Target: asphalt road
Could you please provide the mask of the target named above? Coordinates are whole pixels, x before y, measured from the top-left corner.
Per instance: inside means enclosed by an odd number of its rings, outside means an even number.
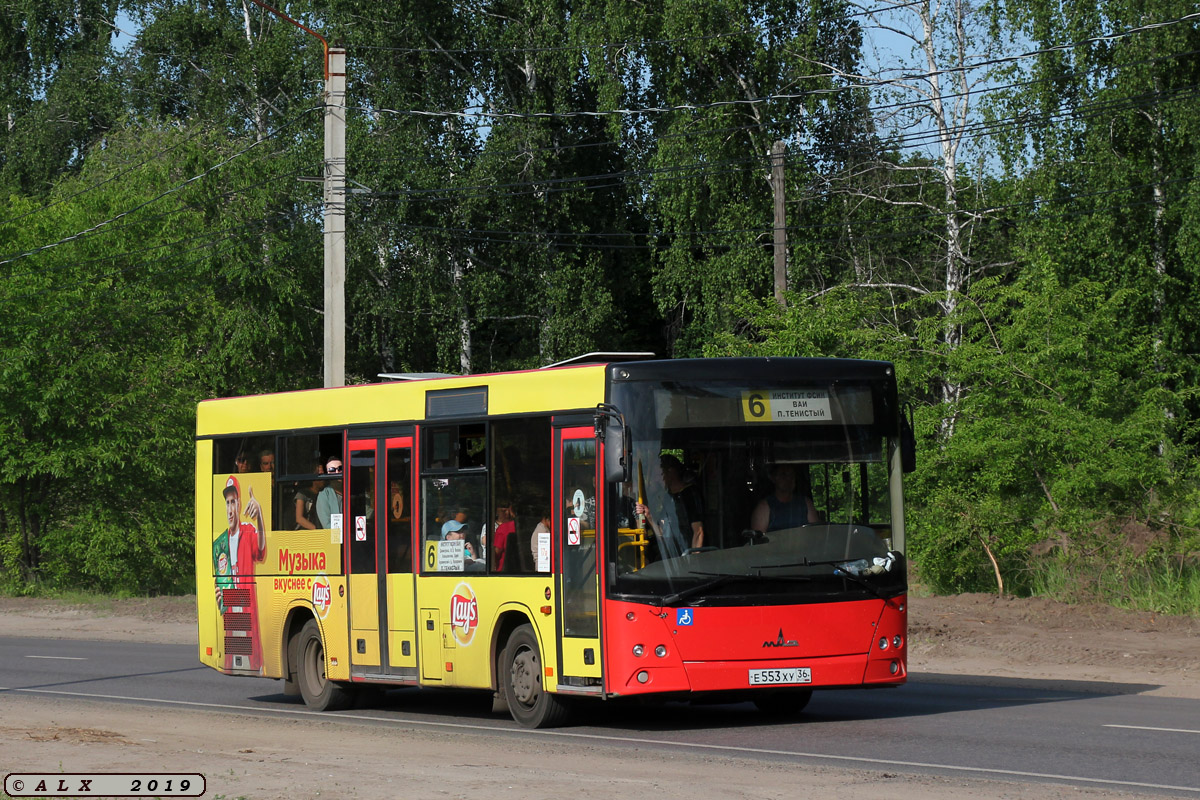
[[[619,703],[594,704],[573,728],[526,732],[505,715],[491,714],[490,694],[410,689],[391,690],[377,706],[337,713],[352,724],[459,729],[495,736],[551,736],[618,747],[655,748],[888,771],[1034,782],[1045,781],[1150,794],[1200,797],[1200,701],[1144,695],[1145,687],[1095,683],[1068,689],[1023,680],[983,686],[948,676],[916,676],[899,689],[817,692],[804,714],[783,721],[765,717],[748,704],[647,706]],[[283,696],[278,680],[229,678],[199,664],[192,646],[68,640],[0,638],[0,694],[12,692],[245,713],[263,717],[312,714],[296,699]]]

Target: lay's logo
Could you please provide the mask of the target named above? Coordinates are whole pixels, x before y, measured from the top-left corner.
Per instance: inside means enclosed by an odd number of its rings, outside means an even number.
[[[327,576],[321,575],[313,579],[311,597],[312,604],[321,620],[325,619],[331,606],[332,600],[332,592]]]
[[[451,627],[455,640],[462,646],[470,645],[477,631],[479,615],[477,598],[470,586],[464,583],[460,583],[456,587],[450,601],[450,611]]]

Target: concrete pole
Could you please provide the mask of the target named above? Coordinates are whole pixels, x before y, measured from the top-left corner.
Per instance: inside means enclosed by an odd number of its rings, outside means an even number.
[[[345,220],[346,206],[346,117],[345,104],[346,82],[345,49],[329,48],[328,53],[328,69],[325,98],[324,235],[324,387],[345,386],[345,266],[346,244]]]
[[[785,146],[782,141],[777,141],[772,144],[771,155],[771,182],[774,204],[774,293],[777,303],[782,307],[786,307],[785,293],[787,286],[787,246],[784,181],[784,160]]]

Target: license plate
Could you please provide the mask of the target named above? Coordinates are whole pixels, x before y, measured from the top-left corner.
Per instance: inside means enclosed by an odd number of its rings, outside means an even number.
[[[811,668],[783,668],[779,669],[749,669],[749,685],[753,686],[762,685],[791,685],[811,683]]]

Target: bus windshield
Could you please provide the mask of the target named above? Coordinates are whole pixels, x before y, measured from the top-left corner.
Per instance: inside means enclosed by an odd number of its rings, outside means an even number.
[[[630,381],[612,385],[611,400],[624,417],[630,436],[629,481],[609,486],[609,596],[669,605],[811,602],[893,596],[906,590],[903,557],[892,542],[893,493],[901,491],[890,479],[891,448],[896,446],[895,416],[885,401],[886,385],[863,381],[768,383]]]

